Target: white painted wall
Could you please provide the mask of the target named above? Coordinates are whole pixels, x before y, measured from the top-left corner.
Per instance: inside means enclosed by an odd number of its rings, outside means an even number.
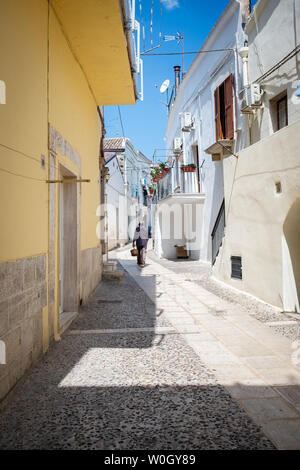
[[[110,178],[106,184],[107,208],[108,241],[108,249],[110,250],[118,246],[124,245],[128,241],[127,226],[127,212],[124,183],[124,179],[119,166],[117,157],[115,155],[104,165],[109,168]]]
[[[215,276],[239,289],[244,290],[274,305],[289,311],[299,311],[300,285],[300,157],[299,145],[300,125],[300,99],[293,95],[300,78],[295,57],[263,80],[261,84],[265,92],[263,99],[263,109],[256,114],[251,129],[251,145],[240,152],[237,161],[233,156],[223,160],[225,189],[226,228],[222,247],[213,270]],[[257,79],[282,59],[295,48],[295,40],[299,42],[300,8],[299,0],[260,0],[247,27],[249,35],[249,74],[252,81]],[[274,133],[270,104],[270,100],[287,88],[289,125]],[[231,278],[231,256],[242,256],[243,279],[239,280]],[[281,184],[281,192],[276,192],[276,182]]]
[[[146,181],[146,185],[150,185],[150,169],[152,162],[135,149],[129,139],[126,137],[124,156],[124,176],[126,185],[125,187],[126,191],[127,207],[128,229],[130,241],[133,239],[135,229],[140,219],[144,219],[145,224],[148,222],[148,207],[143,206],[143,191],[142,186]]]
[[[166,148],[172,148],[174,137],[181,137],[183,141],[183,163],[194,162],[192,155],[192,146],[198,144],[199,164],[203,163],[202,170],[201,191],[205,196],[202,221],[198,221],[198,230],[201,234],[201,244],[192,257],[199,258],[204,261],[211,261],[211,233],[218,213],[224,197],[223,176],[222,162],[212,162],[211,156],[205,153],[205,149],[216,141],[214,115],[214,90],[232,73],[235,78],[235,152],[245,146],[245,118],[240,116],[238,105],[238,95],[242,82],[242,67],[240,59],[235,52],[231,51],[198,54],[190,67],[178,89],[177,96],[169,116],[166,134]],[[203,50],[219,49],[241,47],[244,43],[244,36],[242,28],[242,18],[239,2],[232,0],[227,8],[210,34],[203,46]],[[180,182],[181,190],[187,193],[193,193],[197,190],[195,174],[183,174],[180,169]],[[195,121],[195,130],[189,133],[182,132],[180,128],[180,113],[190,111]],[[176,188],[176,171],[172,170],[172,190]],[[158,255],[164,255],[160,246],[157,250]]]
[[[279,62],[300,44],[300,0],[259,0],[254,10],[246,29],[249,43],[249,73],[250,81],[254,82]],[[261,85],[264,92],[263,99],[263,108],[256,113],[251,129],[251,144],[274,133],[276,113],[272,106],[272,100],[283,91],[287,90],[288,104],[288,122],[292,123],[300,119],[300,111],[299,100],[293,97],[299,80],[300,61],[298,53],[298,63],[296,55],[263,81]]]
[[[296,296],[296,289],[300,290],[300,261],[299,257],[300,223],[300,203],[298,202],[298,217],[295,209],[290,219],[289,212],[296,200],[300,201],[300,157],[299,148],[300,120],[272,135],[241,151],[237,161],[233,156],[224,160],[224,178],[229,181],[225,196],[226,224],[225,235],[221,249],[213,269],[215,276],[239,289],[244,290],[276,306],[293,310],[298,307],[299,301]],[[231,256],[242,256],[243,280],[231,279]],[[275,182],[281,182],[282,192],[277,194]]]

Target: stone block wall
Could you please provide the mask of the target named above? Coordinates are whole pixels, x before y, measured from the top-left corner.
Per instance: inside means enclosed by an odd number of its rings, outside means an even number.
[[[97,248],[92,248],[81,251],[80,258],[80,278],[82,285],[81,299],[84,303],[92,291],[96,288],[97,284],[101,281],[102,273],[102,252],[101,247],[95,247]]]
[[[0,264],[0,340],[5,343],[6,353],[6,364],[0,364],[0,400],[4,397],[36,359],[42,354],[43,346],[43,333],[42,310],[47,304],[46,265],[46,254],[34,257]]]

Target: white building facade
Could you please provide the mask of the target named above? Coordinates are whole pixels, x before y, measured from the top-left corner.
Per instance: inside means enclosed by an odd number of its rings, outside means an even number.
[[[245,119],[239,114],[238,92],[242,78],[242,62],[236,50],[244,45],[245,37],[243,29],[247,2],[232,0],[209,35],[176,91],[175,101],[171,103],[166,133],[166,146],[168,150],[174,149],[174,158],[168,163],[171,168],[169,174],[158,183],[158,202],[155,217],[155,251],[159,257],[176,258],[176,245],[186,246],[188,258],[211,262],[219,247],[213,249],[212,234],[217,220],[224,205],[224,193],[222,155],[230,151],[235,153],[245,146]],[[183,171],[183,166],[194,164],[194,171]],[[171,218],[170,237],[166,225]],[[174,216],[167,218],[167,212],[175,212]]]
[[[247,148],[238,153],[238,158],[231,156],[223,159],[225,198],[225,212],[226,226],[223,244],[213,269],[214,275],[226,282],[288,312],[299,312],[300,286],[300,166],[300,91],[296,89],[300,82],[299,63],[300,19],[300,2],[292,0],[258,0],[244,30],[248,34],[249,49],[241,53],[248,61],[248,71],[245,82],[249,81],[249,86],[240,87],[240,111],[244,113],[247,99],[245,91],[255,86],[260,96],[260,102],[249,110],[245,116],[247,127]]]
[[[136,150],[128,138],[111,138],[109,139],[104,139],[104,151],[116,154],[122,176],[123,176],[125,197],[126,202],[125,207],[125,216],[127,231],[127,240],[132,240],[135,229],[139,221],[143,220],[146,226],[149,225],[150,204],[151,200],[149,196],[148,188],[150,181],[150,172],[152,161],[150,160],[139,151]]]
[[[117,247],[123,246],[128,242],[127,211],[127,203],[125,193],[124,178],[120,168],[118,159],[116,153],[105,153],[105,164],[109,178],[105,185],[106,193],[106,215],[107,213],[106,222],[106,233],[108,250],[111,250]]]

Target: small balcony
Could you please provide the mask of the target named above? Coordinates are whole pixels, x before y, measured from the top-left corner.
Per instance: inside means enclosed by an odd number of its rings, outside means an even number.
[[[233,139],[223,139],[217,141],[212,145],[206,149],[205,150],[206,153],[211,155],[212,157],[212,161],[220,161],[222,158],[227,157],[233,155],[233,153],[235,142]]]

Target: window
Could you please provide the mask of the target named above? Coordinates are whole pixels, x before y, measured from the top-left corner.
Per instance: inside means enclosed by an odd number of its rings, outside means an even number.
[[[232,73],[215,91],[214,95],[215,103],[215,120],[216,140],[229,139],[233,139],[234,135],[234,129],[233,106],[233,85],[234,81]]]
[[[273,129],[273,133],[283,128],[288,125],[288,117],[287,98],[287,94],[285,90],[274,98],[270,100],[270,113]]]
[[[288,121],[287,104],[287,97],[285,94],[285,96],[277,101],[277,129],[279,130],[288,125]]]

